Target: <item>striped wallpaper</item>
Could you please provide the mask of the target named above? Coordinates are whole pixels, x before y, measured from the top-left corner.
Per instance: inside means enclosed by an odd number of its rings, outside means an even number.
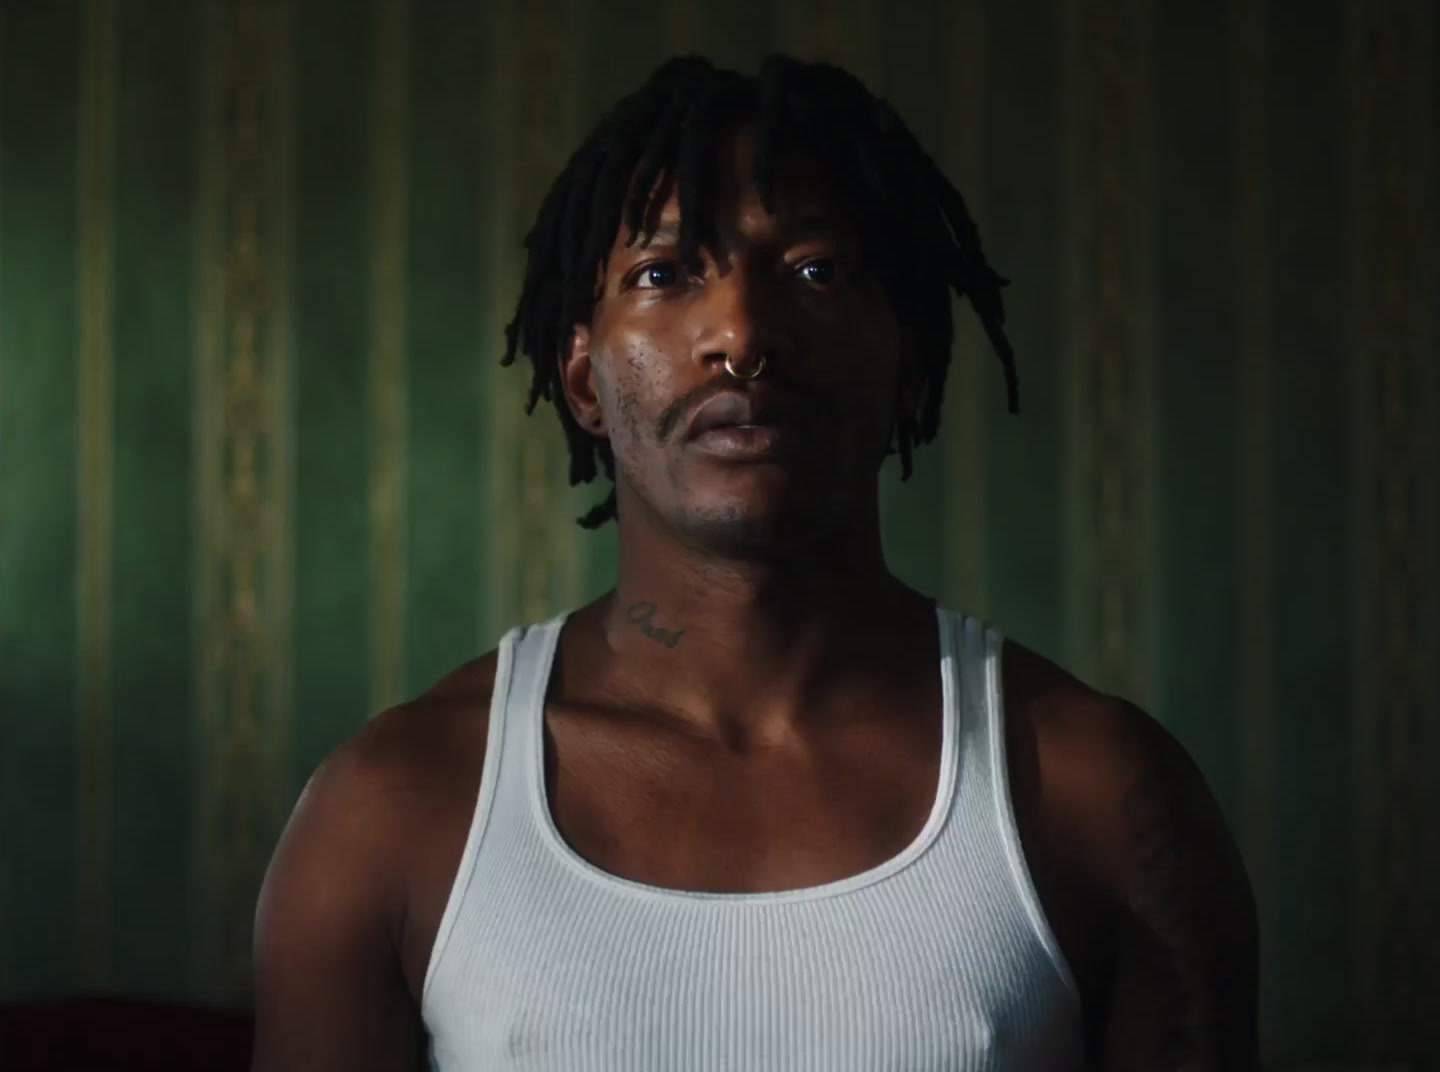
[[[0,8],[0,998],[101,990],[245,1004],[254,895],[275,838],[308,773],[365,719],[494,644],[505,628],[587,600],[610,586],[616,534],[572,524],[607,489],[567,487],[565,446],[549,409],[524,417],[525,371],[497,366],[528,224],[546,185],[591,121],[668,53],[693,49],[751,68],[772,48],[846,63],[893,101],[967,195],[1006,291],[1021,380],[1021,416],[1007,416],[999,364],[962,310],[941,438],[919,452],[911,481],[883,474],[884,539],[898,574],[1148,708],[1183,740],[1207,774],[1243,845],[1262,908],[1264,1032],[1272,1067],[1434,1067],[1440,1053],[1440,599],[1440,171],[1440,21],[1430,0],[920,0],[896,10],[872,0],[494,0],[490,3],[221,0],[12,0]]]

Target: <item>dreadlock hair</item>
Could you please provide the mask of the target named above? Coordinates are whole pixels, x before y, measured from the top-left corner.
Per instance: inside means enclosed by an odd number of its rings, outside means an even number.
[[[756,124],[753,182],[764,207],[770,212],[777,150],[802,145],[819,155],[840,188],[854,195],[866,257],[880,263],[897,315],[915,344],[923,371],[918,412],[897,419],[887,453],[901,455],[902,481],[910,478],[913,445],[932,441],[937,433],[953,333],[949,290],[968,298],[1004,368],[1009,412],[1018,412],[1018,387],[1012,349],[1003,331],[1001,288],[1007,284],[987,263],[965,202],[887,102],[872,95],[859,79],[839,67],[776,55],[765,60],[757,78],[716,67],[703,56],[671,58],[603,117],[554,182],[525,241],[527,261],[521,295],[507,331],[503,367],[524,352],[534,367],[525,413],[532,414],[540,398],[554,401],[570,450],[569,482],[573,486],[596,478],[596,457],[613,483],[615,463],[611,444],[579,427],[560,390],[559,360],[576,324],[590,324],[609,252],[622,221],[630,231],[627,245],[654,233],[660,205],[672,187],[679,193],[679,257],[685,268],[699,272],[701,247],[716,249],[712,155],[716,142],[738,121]],[[576,521],[590,530],[617,516],[614,489],[608,498]]]

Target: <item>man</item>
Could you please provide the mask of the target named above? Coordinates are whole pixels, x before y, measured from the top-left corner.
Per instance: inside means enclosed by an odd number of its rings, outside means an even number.
[[[1182,748],[1149,717],[899,582],[884,566],[876,479],[883,458],[934,438],[951,341],[950,290],[970,298],[1015,385],[998,288],[963,202],[891,110],[843,70],[774,58],[749,79],[692,56],[667,63],[601,122],[552,187],[530,236],[528,269],[505,360],[528,354],[535,370],[530,402],[554,401],[572,452],[572,483],[595,478],[597,457],[615,492],[580,523],[620,525],[619,583],[595,603],[520,629],[423,696],[372,720],[313,774],[275,853],[257,908],[257,1071],[418,1068],[428,1041],[439,1069],[640,1072],[1114,1069],[1239,1072],[1257,1067],[1255,911],[1243,868],[1210,794]]]

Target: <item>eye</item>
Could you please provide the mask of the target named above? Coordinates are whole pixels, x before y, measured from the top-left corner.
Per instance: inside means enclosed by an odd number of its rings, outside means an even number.
[[[819,286],[823,286],[835,282],[838,277],[838,264],[833,258],[815,258],[806,261],[799,266],[797,270],[801,277],[808,282]]]
[[[674,285],[679,279],[679,268],[675,261],[654,261],[640,266],[631,276],[631,284],[642,289],[662,289]]]

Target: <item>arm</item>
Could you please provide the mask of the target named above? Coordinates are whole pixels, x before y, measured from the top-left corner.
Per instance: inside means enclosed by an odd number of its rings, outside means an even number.
[[[364,731],[329,757],[306,785],[275,851],[259,897],[254,929],[256,1020],[253,1072],[395,1071],[423,1068],[424,1030],[401,971],[395,940],[402,906],[393,843],[381,758]]]
[[[1118,903],[1121,924],[1106,1022],[1103,1068],[1108,1072],[1253,1072],[1260,1068],[1258,1038],[1258,930],[1255,905],[1243,864],[1217,805],[1197,768],[1180,745],[1154,721],[1132,707],[1123,715],[1116,784],[1122,791],[1111,813],[1110,887]]]

